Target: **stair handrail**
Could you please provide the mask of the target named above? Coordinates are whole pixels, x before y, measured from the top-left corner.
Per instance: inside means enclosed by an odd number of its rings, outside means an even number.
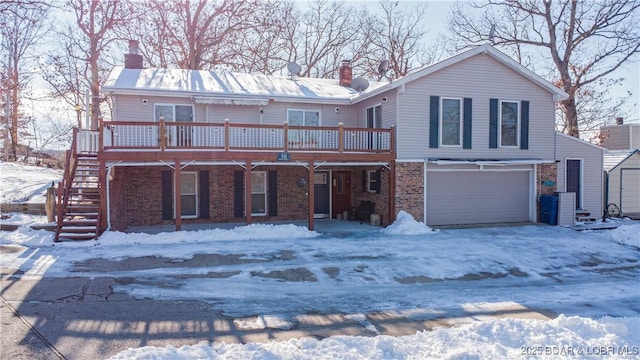
[[[66,151],[66,157],[65,170],[62,182],[58,182],[58,195],[57,218],[56,230],[54,242],[58,242],[64,218],[64,214],[67,208],[70,193],[77,166],[77,144],[78,128],[74,126],[73,131],[71,149]]]

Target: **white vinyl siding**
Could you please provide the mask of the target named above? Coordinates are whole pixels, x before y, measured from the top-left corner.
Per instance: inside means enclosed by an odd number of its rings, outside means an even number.
[[[400,109],[397,132],[398,159],[450,158],[529,159],[553,160],[555,116],[555,107],[552,93],[534,83],[487,55],[477,55],[406,84],[403,93],[399,94]],[[471,150],[460,147],[440,147],[436,149],[430,148],[428,142],[430,105],[428,99],[431,94],[442,97],[471,98],[473,102],[473,121],[472,142],[473,146]],[[520,101],[524,100],[529,101],[529,149],[523,150],[517,147],[504,147],[496,149],[489,148],[489,115],[491,98]]]
[[[566,159],[581,159],[583,167],[582,170],[582,181],[581,185],[583,195],[581,207],[596,217],[601,215],[603,210],[603,150],[591,144],[569,136],[561,134],[556,134],[557,172],[557,190],[561,192],[566,192]]]
[[[640,212],[640,153],[636,152],[609,172],[608,183],[608,203],[613,203],[619,206],[622,205],[621,211],[624,213],[636,213]],[[621,172],[622,174],[622,192],[620,190],[621,184]],[[622,194],[622,202],[620,196]]]
[[[530,221],[530,198],[531,194],[530,171],[453,171],[449,172],[435,171],[427,171],[427,225],[434,225],[479,224],[486,223],[515,222],[525,222]]]

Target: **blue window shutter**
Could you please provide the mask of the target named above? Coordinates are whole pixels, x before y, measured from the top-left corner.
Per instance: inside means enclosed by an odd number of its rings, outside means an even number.
[[[439,138],[438,140],[439,134],[439,96],[430,96],[430,120],[429,143],[429,148],[438,148]]]
[[[173,188],[172,181],[173,175],[172,171],[161,171],[161,182],[162,196],[161,200],[162,208],[162,220],[169,220],[173,219]]]
[[[235,170],[233,175],[234,181],[234,218],[240,218],[244,216],[244,171]]]
[[[200,190],[199,197],[199,219],[206,219],[210,218],[209,205],[210,205],[209,192],[209,171],[205,170],[199,172],[199,192]]]
[[[463,149],[471,149],[472,147],[472,98],[464,98],[463,103]]]
[[[529,101],[521,101],[521,114],[520,119],[521,117],[520,138],[520,149],[528,149],[529,145],[528,137],[529,133]]]
[[[490,119],[489,128],[490,132],[489,137],[489,148],[498,148],[498,99],[490,99]]]
[[[364,170],[362,172],[361,182],[362,188],[362,193],[367,192],[368,184],[367,172],[368,171]]]
[[[270,170],[268,173],[268,216],[278,216],[278,208],[277,204],[278,200],[277,185],[277,170]]]

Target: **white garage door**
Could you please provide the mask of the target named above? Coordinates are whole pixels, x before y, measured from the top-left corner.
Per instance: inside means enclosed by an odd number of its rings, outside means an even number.
[[[427,225],[474,224],[508,222],[524,222],[530,220],[529,213],[529,171],[519,172],[427,172]]]

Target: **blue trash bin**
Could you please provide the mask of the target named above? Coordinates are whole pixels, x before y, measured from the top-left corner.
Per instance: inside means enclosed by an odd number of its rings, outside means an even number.
[[[540,206],[540,221],[552,225],[557,225],[558,205],[558,197],[551,195],[541,195],[539,200]]]

